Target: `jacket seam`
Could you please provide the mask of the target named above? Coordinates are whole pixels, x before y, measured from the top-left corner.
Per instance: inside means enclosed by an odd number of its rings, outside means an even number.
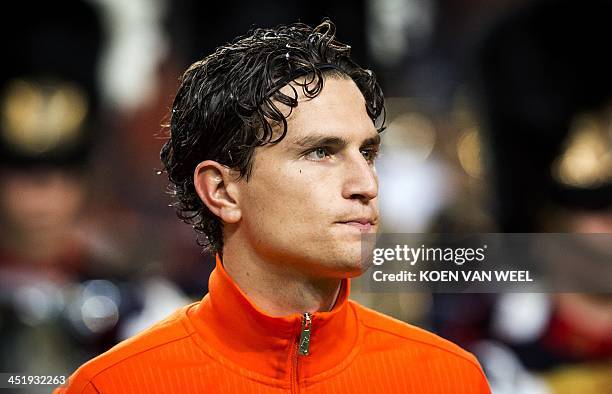
[[[83,387],[82,391],[81,389],[81,394],[84,393],[84,392],[88,385],[89,385],[94,389],[96,393],[101,394],[101,393],[95,385],[91,380],[89,380],[87,385]]]
[[[169,344],[175,342],[189,338],[192,334],[188,333],[180,338],[176,338],[148,348],[130,355],[122,358],[111,364],[105,367],[97,372],[90,378],[87,380],[96,388],[93,382],[93,380],[106,371],[111,368],[129,359],[147,352]]]
[[[370,329],[382,332],[410,341],[416,342],[437,348],[447,353],[449,353],[464,360],[469,362],[473,366],[475,367],[484,375],[481,368],[479,364],[470,358],[463,355],[462,354],[446,348],[436,344],[433,344],[429,342],[407,337],[401,334],[396,333],[383,328],[373,326],[369,324],[362,320],[362,324]]]

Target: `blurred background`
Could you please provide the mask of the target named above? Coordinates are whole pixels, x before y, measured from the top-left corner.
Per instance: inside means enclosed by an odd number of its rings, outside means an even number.
[[[201,254],[192,228],[179,222],[169,204],[165,174],[160,173],[159,149],[165,140],[161,131],[181,74],[189,64],[250,29],[300,21],[316,26],[326,16],[336,24],[338,39],[351,44],[355,60],[377,72],[385,93],[388,113],[382,155],[378,164],[383,231],[399,233],[456,232],[547,232],[612,233],[612,70],[611,41],[612,3],[608,1],[462,0],[381,0],[216,2],[153,0],[67,0],[60,2],[15,2],[9,19],[1,26],[4,57],[0,94],[0,371],[26,374],[69,373],[85,361],[162,318],[181,305],[200,299],[207,291],[207,278],[214,265],[211,256]],[[354,289],[352,297],[368,306],[433,331],[476,353],[485,369],[494,393],[612,393],[612,294],[373,294]],[[612,265],[612,256],[600,256]]]

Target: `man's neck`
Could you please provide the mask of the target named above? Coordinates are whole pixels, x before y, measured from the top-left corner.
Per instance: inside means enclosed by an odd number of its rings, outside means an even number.
[[[256,255],[246,254],[244,249],[237,253],[231,248],[225,248],[223,256],[223,266],[228,274],[238,286],[256,306],[271,316],[285,316],[297,313],[327,311],[332,310],[340,291],[341,279],[335,278],[312,278],[287,266],[287,262],[279,263],[266,261]]]

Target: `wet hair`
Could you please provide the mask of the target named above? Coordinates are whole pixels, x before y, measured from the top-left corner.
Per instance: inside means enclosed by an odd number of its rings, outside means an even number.
[[[374,123],[384,124],[384,101],[382,91],[373,72],[362,68],[350,58],[350,46],[335,40],[335,27],[331,21],[325,20],[315,28],[300,23],[269,29],[259,28],[227,45],[219,47],[210,55],[190,66],[184,74],[172,106],[169,124],[169,138],[162,148],[160,157],[169,179],[169,191],[174,200],[173,204],[179,218],[192,226],[200,235],[197,242],[208,252],[218,252],[223,249],[222,221],[206,207],[197,194],[193,182],[195,167],[204,160],[213,160],[236,171],[248,181],[252,168],[254,148],[280,142],[287,134],[287,120],[275,103],[279,103],[292,109],[298,106],[298,88],[308,98],[315,98],[323,89],[324,77],[352,79],[365,98],[365,109]],[[287,85],[291,87],[289,94],[283,93],[280,89]]]

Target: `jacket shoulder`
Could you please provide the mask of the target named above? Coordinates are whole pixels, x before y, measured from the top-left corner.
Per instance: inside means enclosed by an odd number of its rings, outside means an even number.
[[[454,358],[457,361],[463,361],[473,365],[479,370],[481,370],[480,365],[475,356],[454,343],[426,330],[391,317],[371,309],[351,300],[350,303],[354,309],[362,325],[369,331],[375,333],[380,337],[385,338],[387,343],[394,347],[400,347],[407,344],[412,349],[419,348],[423,351],[433,356]]]
[[[192,333],[183,322],[186,317],[187,309],[196,304],[191,304],[177,310],[168,317],[130,338],[118,344],[104,353],[92,359],[84,364],[70,377],[68,390],[64,391],[59,390],[55,393],[86,393],[94,385],[96,377],[106,374],[112,374],[114,369],[120,369],[124,364],[137,363],[142,359],[155,359],[171,347],[181,346],[180,342],[189,340]]]

